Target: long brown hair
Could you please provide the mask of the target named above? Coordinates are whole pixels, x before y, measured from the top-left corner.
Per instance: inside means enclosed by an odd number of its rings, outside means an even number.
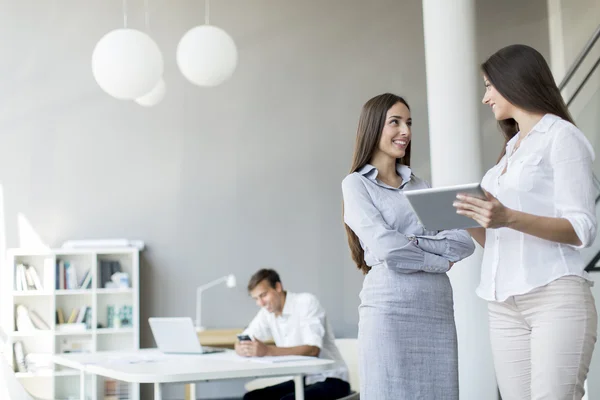
[[[483,74],[502,96],[513,105],[527,111],[545,114],[550,113],[554,114],[569,122],[574,123],[572,118],[557,86],[547,63],[543,56],[536,50],[526,45],[517,44],[502,48],[487,59],[481,66]],[[505,143],[498,161],[506,154],[506,143],[520,131],[517,123],[513,118],[499,121],[499,126],[505,137]]]
[[[373,155],[378,146],[388,110],[398,103],[402,103],[410,110],[408,103],[402,97],[389,93],[385,93],[372,98],[366,102],[362,109],[358,125],[352,164],[350,173],[356,172],[368,163]],[[352,258],[358,268],[365,274],[369,273],[370,267],[365,263],[364,256],[364,251],[361,246],[359,239],[353,231],[344,223]],[[410,166],[411,143],[409,142],[404,156],[396,161],[405,165]]]

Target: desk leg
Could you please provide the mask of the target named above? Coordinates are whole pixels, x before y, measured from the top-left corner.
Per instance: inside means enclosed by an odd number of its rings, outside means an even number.
[[[161,383],[154,383],[154,400],[162,400]]]
[[[85,400],[86,399],[85,392],[86,394],[85,385],[85,374],[83,370],[81,370],[80,373],[80,398],[81,400]]]
[[[295,390],[295,400],[304,400],[304,382],[303,375],[297,375],[299,376],[294,376]]]

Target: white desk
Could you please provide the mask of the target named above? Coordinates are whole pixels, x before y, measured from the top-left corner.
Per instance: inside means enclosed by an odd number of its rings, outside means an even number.
[[[98,375],[130,383],[154,383],[154,400],[162,400],[161,383],[187,383],[201,381],[246,378],[283,376],[294,375],[296,400],[304,400],[303,379],[304,375],[318,373],[332,367],[334,361],[315,358],[299,361],[291,361],[276,363],[264,363],[242,358],[238,356],[231,350],[221,353],[198,355],[166,355],[155,349],[145,349],[134,351],[116,351],[55,355],[53,359],[54,363],[80,371],[80,398],[85,400],[85,374]]]

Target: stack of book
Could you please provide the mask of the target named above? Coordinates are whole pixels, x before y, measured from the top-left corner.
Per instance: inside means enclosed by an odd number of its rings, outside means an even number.
[[[38,274],[36,270],[33,266],[29,266],[24,264],[18,264],[15,268],[15,291],[45,290]]]

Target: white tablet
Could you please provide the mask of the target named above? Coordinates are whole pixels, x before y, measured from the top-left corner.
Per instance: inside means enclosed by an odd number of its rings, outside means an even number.
[[[404,193],[415,213],[424,227],[428,230],[434,231],[453,229],[463,229],[467,228],[480,227],[478,223],[472,219],[456,213],[456,209],[453,205],[458,194],[465,194],[484,199],[486,198],[485,194],[479,183],[472,183],[463,185],[406,191]]]

